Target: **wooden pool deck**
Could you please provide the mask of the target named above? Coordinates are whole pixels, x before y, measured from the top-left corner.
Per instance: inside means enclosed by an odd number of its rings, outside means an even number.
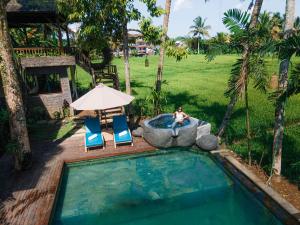
[[[33,165],[29,170],[18,173],[13,171],[12,164],[12,158],[8,156],[3,156],[0,160],[0,225],[47,225],[49,220],[51,211],[54,201],[56,192],[64,162],[69,162],[81,160],[105,157],[126,154],[130,154],[156,150],[141,138],[134,138],[134,146],[127,145],[119,146],[115,150],[110,132],[104,134],[107,140],[105,149],[95,149],[85,153],[84,148],[83,133],[76,134],[64,140],[53,142],[48,141],[39,143],[32,143],[33,155]]]

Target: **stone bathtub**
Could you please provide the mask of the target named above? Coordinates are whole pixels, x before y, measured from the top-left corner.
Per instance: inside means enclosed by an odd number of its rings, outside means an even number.
[[[151,119],[147,120],[146,119],[142,125],[143,129],[143,136],[147,142],[156,147],[161,148],[165,148],[178,146],[183,147],[192,146],[195,142],[197,135],[197,128],[199,123],[198,119],[191,117],[189,119],[185,120],[183,126],[176,125],[176,127],[172,129],[172,125],[174,121],[173,114],[162,114]]]

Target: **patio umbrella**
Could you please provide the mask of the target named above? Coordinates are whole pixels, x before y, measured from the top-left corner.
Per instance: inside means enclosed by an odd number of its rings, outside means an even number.
[[[70,105],[72,107],[77,110],[103,110],[122,106],[127,105],[134,99],[134,97],[112,88],[106,86],[101,83],[93,89],[78,99]]]

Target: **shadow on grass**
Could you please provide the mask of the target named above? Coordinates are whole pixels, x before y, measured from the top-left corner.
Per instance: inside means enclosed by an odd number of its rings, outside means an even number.
[[[283,144],[282,161],[282,175],[288,179],[291,182],[298,185],[300,188],[300,149],[299,140],[295,136],[284,134]],[[272,152],[273,138],[273,134],[271,130],[266,127],[258,127],[254,133],[251,141],[252,159],[263,168],[266,173],[269,174],[272,166],[272,159],[273,155]],[[247,146],[247,139],[243,138],[230,145],[232,149],[245,159],[249,158],[248,157]]]
[[[198,95],[192,95],[186,91],[174,94],[168,91],[166,95],[167,97],[168,105],[167,110],[176,110],[179,106],[183,106],[185,111],[192,116],[197,118],[208,122],[212,124],[213,128],[215,129],[220,126],[227,108],[227,104],[221,104],[217,102],[212,102],[214,103],[209,102],[207,98],[203,98]],[[241,108],[234,111],[231,118],[233,120],[238,118],[244,115],[245,111],[243,108]]]

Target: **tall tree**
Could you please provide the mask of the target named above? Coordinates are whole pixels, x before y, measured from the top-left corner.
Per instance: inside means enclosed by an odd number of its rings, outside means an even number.
[[[275,114],[274,137],[273,140],[273,154],[274,160],[273,164],[272,169],[275,174],[280,175],[281,173],[281,168],[282,148],[284,129],[284,121],[285,101],[279,99],[276,101]],[[284,38],[285,40],[289,38],[293,32],[294,23],[295,17],[295,0],[286,0],[286,4],[284,30]],[[280,63],[279,72],[279,83],[278,87],[279,91],[284,92],[286,91],[288,83],[288,73],[290,61],[292,55],[289,54],[282,58]]]
[[[78,38],[80,45],[80,47],[87,51],[97,50],[108,47],[109,41],[118,42],[122,42],[123,46],[125,73],[126,93],[131,94],[130,75],[129,53],[128,38],[128,30],[127,25],[132,21],[137,21],[141,19],[141,13],[135,6],[136,1],[132,0],[75,0],[77,1],[69,0],[59,0],[59,5],[62,12],[69,12],[69,18],[70,22],[75,22],[73,21],[81,22]],[[162,10],[156,4],[156,0],[138,0],[142,3],[145,4],[148,11],[151,16],[156,17],[162,15]]]
[[[230,121],[231,116],[236,103],[239,96],[233,95],[232,94],[229,104],[227,105],[227,109],[222,122],[219,128],[217,135],[220,139],[222,137]],[[249,45],[250,44],[246,43],[243,45],[242,62],[240,76],[241,78],[245,78],[246,75],[247,77],[248,72],[249,58],[250,52]],[[264,0],[256,0],[254,6],[251,17],[249,28],[250,29],[254,28],[256,26],[261,9],[263,1]],[[248,123],[250,121],[247,121],[247,125]]]
[[[11,139],[15,141],[16,143],[14,151],[15,155],[15,167],[18,171],[23,168],[30,158],[31,154],[31,151],[26,124],[26,119],[24,110],[21,90],[18,78],[18,74],[15,67],[15,63],[13,55],[13,50],[9,33],[8,23],[7,22],[6,7],[9,1],[10,0],[1,0],[0,3],[0,72],[6,101],[9,114],[10,127]]]
[[[211,29],[211,26],[204,24],[206,23],[206,19],[203,19],[200,15],[193,20],[194,23],[195,24],[190,27],[192,33],[195,38],[196,36],[198,40],[197,45],[197,50],[199,55],[200,53],[200,43],[201,39],[205,37],[209,37],[209,33],[208,30]]]
[[[260,17],[259,22],[255,28],[248,29],[250,15],[246,12],[242,12],[236,9],[226,11],[223,21],[225,24],[233,34],[233,39],[235,43],[241,46],[247,45],[249,50],[247,58],[247,63],[244,62],[244,58],[239,59],[233,66],[228,84],[228,88],[225,94],[227,97],[236,98],[244,96],[245,107],[246,111],[246,119],[247,141],[249,164],[251,164],[251,149],[250,142],[251,138],[250,119],[248,92],[249,80],[253,79],[254,88],[258,89],[264,92],[266,92],[268,81],[268,77],[264,60],[264,57],[268,51],[265,50],[267,46],[272,46],[273,42],[270,43],[270,30],[263,26],[263,18]]]
[[[162,81],[163,69],[164,60],[165,52],[165,47],[167,36],[169,22],[169,18],[170,14],[171,4],[172,0],[166,0],[165,5],[165,11],[163,23],[163,33],[161,37],[161,44],[160,49],[158,66],[156,82],[156,91],[158,94],[161,90]]]
[[[130,80],[131,82],[130,76],[130,72],[129,55],[129,46],[128,41],[129,43],[128,36],[127,22],[126,18],[123,24],[123,54],[124,58],[125,74],[125,75],[126,93],[130,95],[131,95],[131,85]]]

